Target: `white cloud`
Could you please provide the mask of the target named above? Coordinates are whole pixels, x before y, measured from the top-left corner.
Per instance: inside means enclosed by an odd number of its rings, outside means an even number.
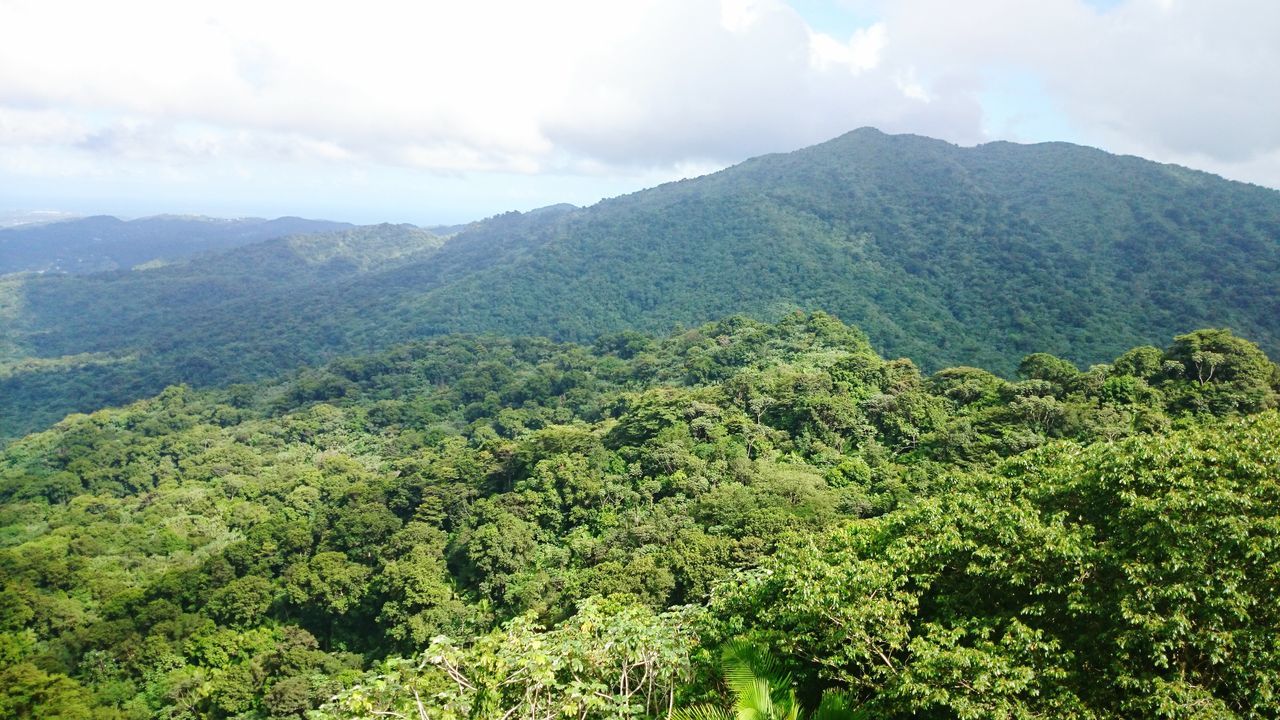
[[[987,68],[1014,68],[1034,73],[1085,140],[1116,150],[1173,160],[1198,156],[1212,159],[1222,168],[1253,162],[1280,148],[1280,85],[1273,76],[1280,63],[1280,4],[1266,0],[1220,0],[1215,3],[1131,0],[1101,13],[1076,0],[983,0],[958,4],[949,0],[908,0],[889,6],[885,21],[893,35],[897,62],[911,62],[922,68],[943,69],[976,78]],[[1271,170],[1271,185],[1280,186],[1280,165]]]
[[[271,161],[334,165],[344,172],[390,166],[447,173],[674,174],[810,144],[863,125],[934,135],[964,143],[984,141],[983,77],[993,66],[1032,73],[1083,140],[1160,159],[1194,161],[1229,174],[1280,186],[1280,87],[1271,76],[1280,63],[1280,2],[1131,0],[1102,13],[1079,0],[906,0],[858,4],[879,20],[842,39],[816,31],[781,0],[681,0],[419,3],[372,0],[360,5],[332,2],[0,0],[0,148],[32,173],[43,155],[59,173],[119,159],[158,166]]]
[[[227,131],[301,136],[326,157],[452,170],[544,171],[567,159],[639,166],[740,159],[744,154],[787,149],[872,122],[886,125],[911,116],[914,101],[886,76],[854,77],[875,68],[886,40],[883,26],[868,28],[844,43],[811,31],[793,10],[774,0],[653,0],[626,4],[579,2],[366,3],[358,10],[348,4],[223,1],[215,3],[130,2],[114,3],[13,0],[0,5],[0,106],[38,108],[71,114],[144,119],[151,130],[197,124]],[[128,148],[119,130],[105,129],[84,147],[106,152]]]
[[[79,142],[87,133],[87,128],[68,113],[52,110],[34,110],[0,107],[0,146],[31,146],[56,145]]]
[[[833,66],[844,66],[855,74],[875,69],[881,63],[881,58],[888,41],[886,26],[882,23],[876,23],[865,28],[859,28],[848,42],[842,42],[824,33],[814,32],[810,34],[811,65],[821,71]]]

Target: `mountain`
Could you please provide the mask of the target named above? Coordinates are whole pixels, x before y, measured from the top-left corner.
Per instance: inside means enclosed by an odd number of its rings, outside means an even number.
[[[1082,363],[1104,362],[1124,347],[1204,325],[1231,325],[1274,351],[1280,338],[1280,193],[1185,169],[1061,143],[1027,146],[999,143],[964,149],[936,140],[862,130],[799,152],[759,158],[719,173],[614,199],[570,216],[541,251],[464,279],[446,293],[434,292],[408,305],[426,330],[474,328],[468,308],[487,308],[482,327],[581,339],[622,326],[653,330],[733,312],[772,315],[790,306],[825,308],[864,329],[884,353],[908,356],[931,368],[962,363],[1012,370],[1011,359],[1043,348]]]
[[[177,381],[205,385],[249,380],[340,354],[368,351],[399,341],[454,331],[545,335],[558,340],[588,340],[622,330],[665,330],[737,312],[774,319],[797,308],[825,309],[864,330],[878,352],[909,357],[927,369],[972,364],[1011,374],[1024,354],[1044,350],[1083,365],[1110,361],[1126,348],[1209,326],[1227,326],[1280,355],[1280,193],[1200,172],[1062,143],[1023,145],[999,142],[967,149],[928,138],[862,129],[799,152],[761,157],[705,177],[673,183],[581,208],[560,206],[476,222],[441,243],[372,263],[310,265],[279,245],[249,246],[173,268],[89,276],[25,276],[0,283],[0,354],[0,437],[43,426],[70,410],[84,410],[141,397]],[[283,251],[282,265],[262,258]]]
[[[148,263],[172,261],[202,253],[224,250],[287,235],[328,231],[352,226],[344,223],[289,217],[268,220],[259,218],[227,219],[163,215],[126,221],[110,216],[101,216],[0,228],[0,274],[27,271],[36,272],[83,273],[132,268]]]
[[[0,410],[0,439],[48,425],[71,411],[83,411],[142,397],[176,381],[208,386],[268,376],[315,359],[385,345],[384,338],[404,337],[407,319],[390,316],[398,300],[520,255],[520,242],[529,243],[536,225],[552,226],[563,209],[524,216],[514,213],[496,217],[469,232],[467,243],[449,242],[427,231],[408,225],[379,225],[317,235],[282,238],[155,269],[76,275],[12,275],[0,278]]]

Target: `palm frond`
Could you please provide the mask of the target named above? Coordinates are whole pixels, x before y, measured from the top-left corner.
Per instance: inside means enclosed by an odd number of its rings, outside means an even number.
[[[698,705],[685,708],[673,709],[666,720],[735,720],[733,714],[726,710],[712,705]]]
[[[856,703],[852,694],[844,691],[828,691],[823,693],[819,705],[810,720],[866,720],[867,716],[866,712],[857,708]]]
[[[754,676],[767,679],[772,687],[783,687],[790,686],[792,682],[790,675],[773,654],[747,641],[739,639],[726,644],[722,652],[722,662],[726,678],[730,678],[731,673],[741,675],[748,671]]]
[[[773,690],[767,679],[758,677],[745,688],[746,692],[736,692],[737,696],[735,705],[738,720],[773,720],[775,714]]]

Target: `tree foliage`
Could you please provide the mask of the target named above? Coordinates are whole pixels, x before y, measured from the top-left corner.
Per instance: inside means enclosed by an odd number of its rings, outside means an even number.
[[[721,694],[721,647],[739,639],[773,656],[791,679],[751,691],[779,711],[825,717],[856,709],[877,716],[1176,716],[1198,706],[1259,718],[1273,705],[1275,615],[1275,368],[1254,346],[1219,329],[1180,335],[1166,351],[1143,347],[1082,371],[1050,356],[1031,356],[1018,382],[966,366],[923,375],[913,362],[878,357],[863,334],[824,314],[791,313],[773,324],[735,317],[656,339],[626,334],[585,347],[536,339],[448,336],[334,362],[271,381],[207,391],[177,385],[134,405],[73,416],[0,452],[0,708],[13,717],[274,719],[427,710],[434,716],[664,717],[672,707],[727,707],[743,693]],[[1195,375],[1195,353],[1215,353],[1213,374]]]
[[[543,335],[562,341],[623,343],[627,331],[668,333],[677,324],[692,327],[737,312],[777,321],[795,308],[827,310],[864,330],[882,354],[908,357],[928,372],[956,365],[978,366],[1012,378],[1023,355],[1044,351],[1082,367],[1108,361],[1127,348],[1205,327],[1232,327],[1274,354],[1280,350],[1280,193],[1179,168],[1060,143],[1023,146],[997,142],[966,149],[927,138],[864,129],[794,153],[761,157],[714,174],[619,197],[580,209],[563,206],[500,215],[472,225],[446,243],[413,228],[376,226],[308,239],[263,243],[181,265],[87,276],[27,275],[0,280],[0,368],[0,439],[47,427],[67,413],[134,401],[181,382],[204,388],[259,380],[345,354],[366,353],[425,336],[453,332]],[[321,383],[313,391],[338,392],[340,385]]]

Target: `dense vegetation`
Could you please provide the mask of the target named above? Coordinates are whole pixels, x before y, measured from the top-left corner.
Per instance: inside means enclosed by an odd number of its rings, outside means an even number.
[[[320,356],[385,347],[396,332],[378,321],[388,301],[484,264],[502,261],[507,218],[497,218],[447,258],[413,262],[438,256],[445,238],[409,225],[377,225],[318,235],[288,237],[187,263],[137,272],[73,276],[0,276],[0,398],[0,439],[49,425],[72,410],[87,410],[144,397],[178,381],[207,386],[271,376]]]
[[[344,223],[288,217],[271,220],[248,218],[230,220],[181,216],[156,216],[127,221],[109,216],[95,216],[52,223],[27,225],[0,229],[0,275],[19,272],[89,273],[113,270],[126,270],[143,265],[170,262],[204,253],[224,250],[289,235],[330,231],[352,227]]]
[[[265,333],[250,326],[270,313],[280,326],[307,327],[310,333],[320,332],[334,351],[345,347],[344,331],[357,323],[341,314],[345,296],[337,286],[347,277],[369,274],[435,252],[445,240],[434,234],[408,225],[379,225],[321,234],[291,236],[242,248],[236,252],[139,272],[100,273],[88,276],[0,277],[0,398],[0,437],[47,426],[72,410],[86,410],[150,395],[177,378],[205,385],[270,374],[273,369],[294,367],[317,350],[297,347],[295,332]],[[56,318],[55,325],[36,331],[45,321],[41,312]],[[332,287],[329,296],[308,291]]]
[[[1276,717],[1280,702],[1280,453],[1279,370],[1256,346],[1221,329],[1178,335],[1165,349],[1138,347],[1084,371],[1048,353],[1023,357],[1013,381],[967,366],[924,375],[908,360],[882,360],[863,334],[823,314],[795,314],[770,325],[737,317],[658,339],[629,332],[602,336],[591,346],[473,336],[440,337],[295,373],[283,380],[201,391],[178,386],[132,406],[73,416],[0,452],[0,716],[22,718],[609,718],[718,717],[736,707],[772,707],[773,718]]]
[[[23,370],[0,378],[0,436],[12,437],[46,425],[67,412],[134,400],[179,382],[204,386],[272,377],[281,371],[443,332],[496,332],[582,342],[626,329],[663,333],[739,312],[775,320],[793,309],[823,308],[864,329],[877,349],[890,356],[907,356],[929,371],[955,365],[977,365],[1011,378],[1018,357],[1043,350],[1084,365],[1107,361],[1132,345],[1157,342],[1199,327],[1229,327],[1275,354],[1280,351],[1280,193],[1181,168],[1059,143],[1023,146],[1000,142],[967,149],[917,136],[889,136],[866,128],[809,149],[752,160],[722,172],[610,200],[585,209],[559,207],[477,223],[441,247],[383,257],[384,248],[359,246],[328,273],[294,276],[290,259],[245,250],[188,267],[94,277],[27,277],[0,282],[0,363]]]

